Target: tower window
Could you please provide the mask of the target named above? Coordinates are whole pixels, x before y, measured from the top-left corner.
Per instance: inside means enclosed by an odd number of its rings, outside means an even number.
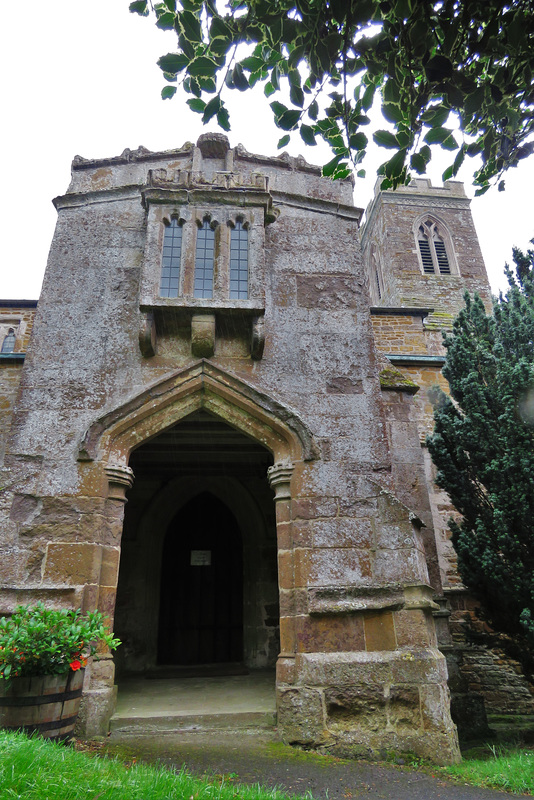
[[[377,289],[378,299],[381,300],[382,295],[380,283],[380,279],[378,269],[375,269],[375,273]]]
[[[177,219],[173,218],[170,223],[165,228],[163,247],[160,292],[160,297],[174,298],[178,297],[179,293],[180,268],[181,260],[182,238],[182,228]]]
[[[436,222],[429,219],[420,225],[418,232],[418,245],[422,263],[424,274],[430,274],[451,275],[451,267],[444,239],[440,233]]]
[[[231,230],[230,249],[230,299],[248,299],[248,231],[244,226],[242,221],[238,220],[235,225]]]
[[[194,297],[203,298],[211,298],[213,294],[214,260],[214,253],[215,231],[211,228],[209,219],[205,218],[197,233],[194,284]]]
[[[14,353],[15,342],[16,338],[14,329],[10,328],[7,333],[3,340],[0,352],[3,353]]]

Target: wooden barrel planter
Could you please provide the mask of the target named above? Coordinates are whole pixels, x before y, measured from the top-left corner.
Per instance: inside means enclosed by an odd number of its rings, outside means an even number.
[[[4,687],[5,681],[0,681],[0,727],[4,729],[29,733],[37,733],[41,736],[59,741],[72,738],[79,709],[83,689],[84,669],[62,675],[51,675],[39,677],[14,678]]]

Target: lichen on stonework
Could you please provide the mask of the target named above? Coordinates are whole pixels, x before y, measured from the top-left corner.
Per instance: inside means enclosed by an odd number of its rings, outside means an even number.
[[[421,388],[413,381],[401,372],[393,367],[386,367],[379,374],[380,386],[382,390],[402,390],[414,394]]]

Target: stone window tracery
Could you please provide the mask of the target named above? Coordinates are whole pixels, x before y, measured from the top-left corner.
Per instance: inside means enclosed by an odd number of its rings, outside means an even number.
[[[7,333],[3,340],[0,352],[3,353],[13,353],[14,351],[16,337],[14,328],[10,328]]]
[[[180,271],[181,261],[182,239],[183,228],[179,220],[173,217],[169,223],[165,223],[165,229],[163,245],[160,293],[160,297],[175,298],[179,296]]]
[[[215,231],[208,217],[205,217],[197,230],[195,260],[194,287],[194,297],[201,298],[213,298],[214,271],[215,245]]]
[[[431,217],[427,217],[424,221],[419,224],[417,232],[417,242],[423,273],[429,275],[451,275],[454,271],[450,254],[450,245],[448,241],[449,238],[443,226]]]
[[[234,224],[230,228],[230,251],[229,274],[230,282],[229,297],[232,299],[248,299],[249,294],[248,287],[249,280],[248,229],[248,225],[244,222],[242,218],[238,218]]]

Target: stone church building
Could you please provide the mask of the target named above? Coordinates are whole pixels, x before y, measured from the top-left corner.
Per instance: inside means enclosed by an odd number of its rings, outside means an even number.
[[[463,290],[476,291],[490,304],[488,282],[463,185],[449,180],[441,189],[420,178],[395,192],[376,192],[361,229],[362,210],[354,206],[352,181],[332,182],[301,158],[260,156],[230,145],[221,134],[207,134],[177,150],[154,153],[143,148],[104,160],[74,159],[68,192],[54,200],[58,217],[40,301],[0,301],[0,565],[0,613],[9,613],[17,604],[43,600],[51,605],[99,609],[110,617],[123,644],[113,660],[108,654],[87,669],[83,721],[86,734],[105,734],[114,708],[117,676],[134,675],[172,666],[239,664],[248,670],[274,668],[278,728],[286,741],[346,754],[406,749],[445,762],[458,758],[457,731],[451,720],[445,652],[453,647],[447,616],[465,602],[447,532],[448,498],[436,489],[424,439],[433,422],[427,388],[442,381],[442,331],[461,307]]]

